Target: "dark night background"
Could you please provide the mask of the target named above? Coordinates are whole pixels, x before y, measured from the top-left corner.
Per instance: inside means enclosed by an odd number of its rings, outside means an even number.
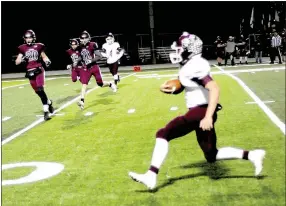
[[[17,47],[23,43],[22,35],[27,29],[31,29],[35,31],[38,41],[46,45],[46,52],[52,62],[52,69],[65,69],[65,50],[69,48],[69,39],[73,37],[78,37],[83,30],[87,30],[92,36],[106,35],[109,31],[115,34],[123,34],[119,40],[120,45],[127,46],[124,42],[128,41],[128,48],[129,52],[137,51],[137,44],[139,40],[136,34],[150,34],[149,21],[148,2],[95,2],[82,2],[1,2],[2,6],[2,73],[6,73],[24,71],[20,66],[14,66],[14,62],[12,62],[12,56],[17,54]],[[245,24],[249,24],[252,6],[255,6],[256,11],[267,9],[267,2],[154,2],[154,13],[156,40],[155,44],[159,44],[161,39],[166,37],[160,37],[159,33],[180,33],[185,30],[191,33],[195,33],[202,38],[205,44],[212,44],[218,34],[224,37],[231,35],[239,35],[239,26],[242,18],[245,18]],[[169,45],[178,38],[177,34],[172,40],[167,40],[166,44]],[[148,39],[145,39],[145,44],[149,44]],[[102,43],[99,41],[101,47]]]

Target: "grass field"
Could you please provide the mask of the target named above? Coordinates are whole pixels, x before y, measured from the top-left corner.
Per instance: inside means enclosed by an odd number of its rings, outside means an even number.
[[[164,70],[124,74],[117,93],[113,93],[109,88],[96,88],[94,79],[89,86],[90,93],[87,95],[85,109],[81,112],[75,102],[81,87],[79,82],[74,83],[68,78],[59,78],[51,79],[46,82],[46,91],[53,101],[59,115],[55,116],[48,122],[41,122],[42,107],[38,98],[33,92],[29,85],[24,85],[27,81],[2,82],[2,165],[24,162],[46,162],[59,163],[64,166],[64,170],[52,177],[36,182],[2,186],[2,204],[6,206],[43,205],[47,206],[62,205],[70,206],[113,205],[150,205],[154,206],[179,205],[216,205],[220,206],[285,205],[285,137],[283,133],[235,80],[221,72],[219,68],[213,67],[214,78],[221,87],[221,102],[223,109],[219,114],[216,129],[218,137],[218,147],[231,146],[248,149],[263,148],[267,151],[262,178],[255,178],[252,163],[245,161],[227,161],[207,164],[193,133],[172,141],[168,157],[161,169],[158,178],[158,186],[155,192],[149,192],[144,186],[129,179],[127,171],[145,172],[149,166],[155,140],[156,131],[177,115],[185,113],[186,109],[183,94],[173,96],[160,93],[158,89],[161,83],[176,76],[176,70]],[[268,106],[285,125],[285,70],[281,65],[261,66],[248,66],[223,68],[227,71],[236,70],[233,74],[241,79]],[[35,170],[35,165],[2,170],[2,181],[25,177]],[[36,126],[18,136],[14,134],[36,122]],[[237,72],[242,70],[272,68],[272,71],[266,71]],[[111,81],[112,77],[108,74],[104,78]],[[128,113],[130,109],[135,109],[135,113]],[[177,110],[169,110],[176,106]],[[3,119],[10,116],[8,120]]]

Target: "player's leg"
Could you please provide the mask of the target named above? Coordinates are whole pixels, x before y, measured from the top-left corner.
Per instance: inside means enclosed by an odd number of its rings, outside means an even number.
[[[248,64],[248,53],[245,49],[243,55],[245,60],[245,64]]]
[[[73,82],[76,82],[77,80],[77,72],[76,68],[72,68],[71,71],[71,78]]]
[[[275,48],[277,49],[277,55],[279,60],[279,64],[282,64],[282,57],[281,52],[279,47]]]
[[[101,87],[110,87],[114,93],[115,92],[117,91],[117,88],[115,84],[111,82],[103,81],[100,68],[98,65],[94,65],[91,70],[92,75],[95,77],[97,85]]]
[[[233,51],[230,55],[231,65],[234,66],[235,64],[235,59],[234,61],[235,57],[234,59],[234,53]]]
[[[221,51],[218,51],[217,54],[218,57],[217,58],[218,66],[221,66],[222,65],[222,61],[223,55]]]
[[[218,149],[217,150],[216,143],[217,139],[216,135],[215,128],[214,128],[209,131],[203,131],[199,126],[196,130],[197,140],[202,150],[207,161],[211,163],[215,162],[217,160],[225,160],[240,159],[249,160],[254,164],[255,170],[255,175],[259,175],[261,173],[263,166],[263,160],[265,155],[265,151],[263,150],[254,150],[250,151],[232,147],[225,147]],[[214,118],[214,125],[217,117],[215,113]]]
[[[118,61],[110,65],[111,68],[109,69],[113,72],[111,72],[114,78],[114,82],[116,86],[117,84],[120,80],[118,73],[118,68],[119,66]]]
[[[153,189],[156,185],[157,179],[157,175],[162,164],[167,156],[169,147],[169,141],[176,138],[181,137],[191,132],[196,129],[199,125],[200,120],[204,118],[206,110],[206,108],[202,107],[196,107],[191,109],[183,116],[177,117],[171,121],[163,128],[159,130],[156,134],[156,141],[149,170],[144,174],[138,174],[133,172],[129,172],[129,176],[136,181],[140,182],[146,185],[149,189]]]
[[[225,55],[225,67],[227,64],[227,62],[230,57],[230,53],[228,52],[226,52]]]
[[[85,68],[84,68],[80,70],[80,78],[82,85],[81,94],[81,98],[79,102],[77,103],[80,108],[80,109],[84,109],[84,105],[86,92],[87,86],[90,80],[91,74],[89,70]]]
[[[77,81],[78,79],[81,83],[80,74],[81,68],[76,68]]]
[[[38,96],[39,96],[42,102],[43,106],[44,114],[44,118],[45,120],[49,120],[50,119],[49,114],[54,112],[54,109],[52,105],[52,101],[49,99],[48,98],[44,89],[45,79],[45,73],[44,69],[41,70],[43,71],[34,78],[35,79],[30,80],[30,83],[33,88]]]
[[[262,51],[259,51],[259,63],[262,63]]]
[[[256,63],[259,63],[259,51],[255,51],[255,57]]]
[[[243,54],[241,50],[239,52],[239,58],[240,64],[242,64]]]
[[[271,47],[270,50],[270,56],[271,62],[269,63],[274,64],[275,58],[276,60],[275,52],[275,48]]]

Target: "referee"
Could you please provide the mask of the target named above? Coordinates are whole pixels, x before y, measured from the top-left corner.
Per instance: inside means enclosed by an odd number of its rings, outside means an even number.
[[[278,56],[279,62],[279,64],[282,64],[280,48],[281,44],[281,38],[275,30],[274,33],[274,34],[271,40],[270,57],[271,63],[269,64],[274,64],[274,59],[275,61],[276,56]]]
[[[225,54],[225,67],[227,64],[227,62],[230,57],[231,63],[232,67],[233,66],[235,65],[234,58],[235,47],[236,45],[234,41],[234,37],[230,36],[229,37],[229,38],[227,42],[226,41]]]

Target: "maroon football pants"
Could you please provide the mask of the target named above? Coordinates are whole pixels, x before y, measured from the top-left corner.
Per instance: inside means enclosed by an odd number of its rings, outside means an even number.
[[[214,128],[208,131],[203,131],[200,127],[200,122],[205,116],[207,108],[207,104],[202,106],[198,106],[190,109],[185,115],[179,116],[170,121],[164,128],[159,129],[156,135],[157,138],[162,138],[167,140],[167,141],[184,136],[191,132],[195,130],[198,143],[203,151],[206,158],[209,162],[214,162],[217,153],[216,142],[216,133]],[[216,111],[213,116],[213,124],[215,124],[217,117]]]

